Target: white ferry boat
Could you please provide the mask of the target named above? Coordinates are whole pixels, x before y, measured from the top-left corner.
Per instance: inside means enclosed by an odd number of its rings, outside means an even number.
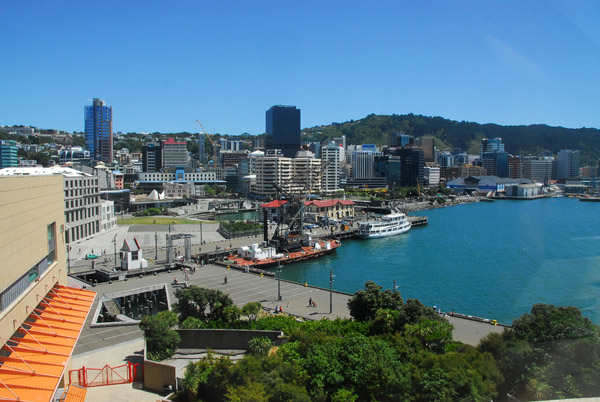
[[[385,215],[375,220],[364,222],[360,222],[359,225],[358,237],[367,239],[372,238],[378,238],[392,236],[404,233],[410,230],[411,224],[408,220],[407,216],[403,213],[393,213],[391,214]]]

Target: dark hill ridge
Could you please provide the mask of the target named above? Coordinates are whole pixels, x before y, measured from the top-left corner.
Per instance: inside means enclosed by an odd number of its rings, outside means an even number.
[[[562,149],[571,149],[580,150],[582,154],[582,166],[587,164],[596,165],[600,154],[600,129],[586,128],[573,129],[543,125],[515,126],[505,126],[494,124],[482,124],[464,121],[460,122],[439,117],[431,117],[411,114],[403,115],[379,115],[371,114],[362,119],[304,129],[304,134],[308,137],[323,141],[346,134],[348,143],[355,144],[373,143],[379,145],[387,145],[389,132],[403,132],[415,136],[435,136],[438,149],[448,149],[459,148],[478,154],[480,139],[502,137],[507,152],[517,155],[536,154],[543,150],[550,150],[555,154]]]

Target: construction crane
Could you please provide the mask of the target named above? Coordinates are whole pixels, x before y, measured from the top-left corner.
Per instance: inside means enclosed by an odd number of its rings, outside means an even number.
[[[212,146],[213,150],[213,160],[215,160],[217,156],[218,152],[218,147],[220,146],[219,144],[215,144],[212,139],[211,136],[205,129],[202,125],[199,120],[196,120],[196,121],[200,128],[202,132],[208,139]]]
[[[308,179],[300,193],[293,194],[282,189],[282,187],[274,183],[273,186],[279,195],[280,200],[282,195],[288,202],[287,213],[283,214],[278,222],[272,239],[279,250],[287,250],[298,247],[303,239],[304,230],[304,202],[312,192],[314,188],[322,179],[325,169],[331,161],[326,161],[321,166],[319,174],[315,177]],[[285,222],[286,228],[283,232],[280,228]]]

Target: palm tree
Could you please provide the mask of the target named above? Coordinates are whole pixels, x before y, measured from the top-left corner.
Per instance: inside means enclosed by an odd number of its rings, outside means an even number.
[[[197,362],[190,361],[186,367],[182,384],[184,388],[188,394],[188,398],[189,402],[195,402],[196,400],[199,383],[200,377],[200,371]]]

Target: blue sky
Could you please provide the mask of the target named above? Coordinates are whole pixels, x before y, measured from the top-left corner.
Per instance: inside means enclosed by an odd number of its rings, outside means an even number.
[[[588,1],[291,1],[20,1],[0,0],[0,16],[3,22],[0,34],[0,125],[27,124],[45,128],[83,131],[83,107],[96,96],[113,106],[113,131],[198,132],[195,120],[200,120],[208,131],[235,135],[245,132],[259,134],[265,131],[265,111],[275,104],[294,105],[302,109],[302,127],[359,119],[369,114],[419,114],[484,123],[561,125],[567,127],[600,127],[600,1]]]

